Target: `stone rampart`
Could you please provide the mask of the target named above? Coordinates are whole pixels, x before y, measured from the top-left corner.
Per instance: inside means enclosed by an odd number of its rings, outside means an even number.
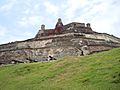
[[[111,48],[115,48],[120,47],[120,39],[114,36],[107,34],[94,32],[91,28],[89,22],[85,27],[85,24],[83,23],[71,23],[67,25],[64,25],[64,27],[59,34],[52,34],[53,29],[47,30],[44,29],[42,34],[40,30],[34,38],[22,41],[18,41],[6,44],[0,45],[0,64],[6,64],[20,62],[18,63],[31,62],[46,61],[51,60],[50,57],[53,57],[54,59],[58,59],[65,56],[77,56],[86,55],[90,54],[94,52],[98,52],[113,49]]]

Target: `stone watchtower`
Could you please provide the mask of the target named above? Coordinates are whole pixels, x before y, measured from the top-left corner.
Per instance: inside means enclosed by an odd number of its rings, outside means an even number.
[[[44,36],[43,35],[45,31],[45,25],[43,23],[41,26],[40,36]]]
[[[40,38],[38,37],[44,36],[45,30],[45,25],[43,24],[42,23],[41,28],[35,37],[36,38]]]
[[[89,29],[91,27],[90,24],[91,23],[87,23],[86,25]]]

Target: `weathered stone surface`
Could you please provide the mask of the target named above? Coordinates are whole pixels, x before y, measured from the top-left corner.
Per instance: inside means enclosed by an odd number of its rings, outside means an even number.
[[[60,34],[54,35],[56,34],[51,34],[51,33],[53,29],[48,30],[44,30],[44,32],[38,32],[35,38],[30,39],[23,41],[19,41],[6,44],[0,45],[0,64],[17,63],[29,62],[46,61],[50,60],[50,57],[52,57],[56,59],[66,56],[75,56],[86,55],[96,52],[107,50],[118,47],[120,47],[120,39],[114,36],[107,34],[103,33],[99,33],[95,32],[91,29],[89,22],[86,27],[84,23],[78,23],[74,22],[66,25],[64,25],[63,29]]]

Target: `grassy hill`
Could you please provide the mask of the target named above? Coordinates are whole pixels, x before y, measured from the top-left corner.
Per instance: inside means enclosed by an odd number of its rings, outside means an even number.
[[[12,65],[0,66],[0,90],[120,90],[120,48],[116,49],[111,50],[83,57],[64,57],[63,59],[51,62],[32,63],[26,64],[20,64]]]

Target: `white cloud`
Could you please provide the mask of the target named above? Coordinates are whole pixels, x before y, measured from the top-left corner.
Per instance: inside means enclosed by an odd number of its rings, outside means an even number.
[[[35,15],[37,16],[34,15],[32,16],[25,17],[27,16],[22,17],[20,21],[18,21],[18,23],[19,25],[24,27],[33,26],[40,24],[43,20],[43,17],[39,16]]]
[[[84,23],[88,23],[88,22],[92,24],[91,28],[92,26],[93,30],[100,32],[103,32],[116,35],[120,37],[120,33],[117,32],[120,30],[118,26],[118,22],[120,25],[119,19],[120,21],[120,14],[119,10],[120,6],[115,4],[114,2],[119,3],[119,1],[115,0],[90,0],[92,1],[88,0],[68,0],[66,4],[66,8],[64,10],[65,14],[65,18],[68,18],[65,21],[68,23],[72,21],[75,21]],[[116,27],[115,23],[117,23],[117,25],[118,29],[116,31]]]
[[[59,11],[59,8],[55,5],[49,2],[50,1],[46,1],[42,4],[45,6],[46,10],[48,13],[53,15],[54,16],[58,15]]]
[[[99,32],[105,32],[110,34],[114,34],[115,35],[120,36],[120,34],[117,30],[116,32],[116,26],[115,28],[114,24],[119,21],[120,17],[120,12],[117,11],[119,11],[118,6],[114,5],[113,5],[111,1],[107,2],[104,1],[102,2],[98,5],[93,6],[93,8],[88,14],[88,15],[92,15],[93,12],[94,14],[93,13],[94,17],[89,21],[93,24],[94,31],[95,30]],[[120,30],[119,27],[118,30]],[[117,32],[119,33],[114,33]]]
[[[71,21],[76,15],[76,11],[81,8],[88,3],[87,2],[86,0],[67,0],[66,8],[64,12],[65,12],[65,16],[68,20],[66,21]],[[78,13],[80,12],[79,10]]]
[[[14,6],[17,1],[15,0],[7,0],[7,3],[6,3],[0,7],[0,11],[2,11],[9,12]]]

